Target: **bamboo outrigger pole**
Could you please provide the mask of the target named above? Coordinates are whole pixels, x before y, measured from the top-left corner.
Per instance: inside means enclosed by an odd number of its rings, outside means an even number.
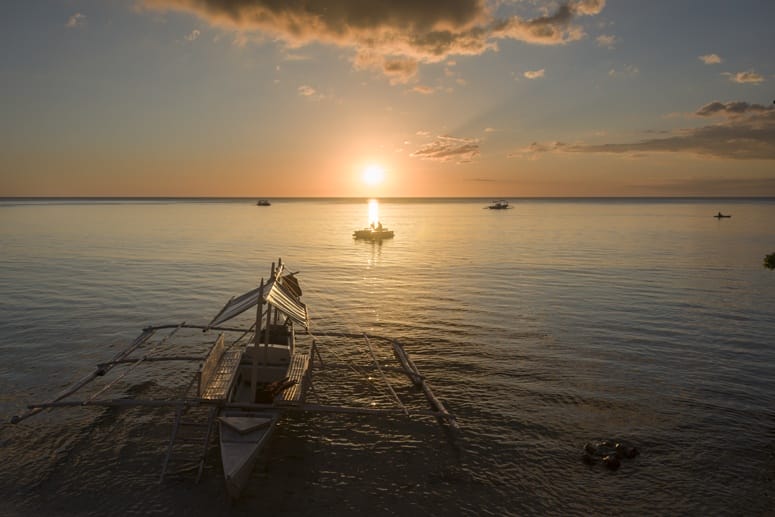
[[[406,374],[414,384],[422,389],[426,397],[433,408],[438,411],[440,419],[444,419],[455,432],[459,432],[459,427],[454,416],[449,413],[441,401],[437,399],[419,371],[402,347],[398,341],[393,341],[393,347],[395,355],[403,367]]]
[[[52,399],[48,404],[57,402],[66,397],[74,393],[97,377],[104,376],[118,361],[123,359],[144,343],[155,333],[155,329],[145,329],[126,349],[120,352],[109,362],[105,364],[98,365],[94,371],[72,385]],[[41,412],[46,404],[42,404],[31,408],[30,410],[20,415],[12,416],[11,423],[16,424],[24,420]]]

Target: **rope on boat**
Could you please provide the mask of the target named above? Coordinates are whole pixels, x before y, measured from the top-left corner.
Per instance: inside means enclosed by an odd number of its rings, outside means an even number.
[[[95,393],[84,402],[90,402],[109,389],[129,373],[146,359],[146,356],[150,356],[153,352],[151,352],[140,358],[129,366],[122,374]],[[183,322],[160,341],[152,350],[156,350],[164,344],[186,323]]]
[[[373,359],[374,363],[377,368],[387,387],[399,405],[404,411],[408,417],[409,413],[407,409],[394,390],[381,368],[379,362],[376,357],[374,353],[373,349],[367,335],[366,336],[365,332],[363,336],[368,347],[370,353]]]
[[[97,377],[103,376],[119,361],[125,358],[150,338],[155,333],[155,329],[151,328],[146,328],[127,348],[117,353],[114,357],[112,361],[105,365],[98,365],[94,371],[73,384],[55,396],[52,400],[45,404],[33,405],[27,406],[30,410],[20,415],[12,416],[11,423],[16,424],[26,419],[39,413],[45,409],[45,405],[55,403],[68,396],[74,393]]]
[[[336,311],[342,313],[338,315],[339,319],[356,328],[361,331],[359,334],[351,333],[324,332],[322,335],[332,337],[343,337],[357,339],[366,338],[368,345],[368,336],[360,327],[360,326],[353,318],[349,317],[349,313],[342,311]],[[371,382],[371,377],[368,372],[359,367],[352,362],[347,360],[337,353],[334,347],[327,347],[326,349],[353,372],[366,380]],[[328,302],[329,308],[336,308],[335,302],[332,296],[326,295],[324,291],[308,288],[320,298]],[[376,384],[369,382],[369,384],[374,389],[382,396],[391,397],[390,393],[380,384]],[[368,355],[359,347],[357,347],[358,352],[362,353],[367,360],[369,360]],[[371,354],[371,360],[378,364],[372,349]],[[315,339],[319,339],[311,332],[308,328],[308,334]],[[390,341],[385,338],[380,338],[386,341]],[[397,397],[393,391],[393,396]]]
[[[334,347],[327,346],[326,350],[336,357],[343,364],[349,369],[357,375],[369,381],[371,380],[371,376],[361,368],[355,365],[350,361],[347,360],[337,353]],[[370,386],[380,392],[380,395],[390,396],[390,395],[381,384],[376,384],[369,382]],[[355,334],[351,335],[339,334],[340,337],[346,337],[361,338],[365,336],[365,334]],[[309,334],[316,342],[320,339],[319,336],[315,335],[310,332]],[[337,336],[337,334],[325,333],[322,336]],[[320,343],[318,343],[316,348],[320,348]]]

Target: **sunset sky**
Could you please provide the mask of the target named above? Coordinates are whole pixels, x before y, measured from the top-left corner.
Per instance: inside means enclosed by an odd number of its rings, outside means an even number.
[[[0,196],[246,196],[250,197],[443,196],[775,196],[775,1],[769,0],[575,0],[568,3],[538,0],[318,0],[296,1],[252,0],[12,0],[5,2],[0,27]]]

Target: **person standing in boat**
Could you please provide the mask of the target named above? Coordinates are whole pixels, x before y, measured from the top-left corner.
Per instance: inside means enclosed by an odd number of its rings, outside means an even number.
[[[380,222],[378,222],[377,230],[381,232],[383,228],[382,223]]]

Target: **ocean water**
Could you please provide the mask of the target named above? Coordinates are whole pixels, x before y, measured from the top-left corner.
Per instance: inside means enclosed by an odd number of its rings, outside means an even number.
[[[272,207],[256,207],[254,200],[5,200],[0,206],[0,515],[708,515],[773,515],[775,502],[775,272],[761,266],[764,255],[775,252],[775,199],[513,200],[510,211],[485,210],[488,200],[380,200],[378,217],[397,235],[381,244],[353,241],[351,232],[369,224],[367,200],[273,200]],[[17,425],[6,423],[29,403],[45,400],[114,355],[149,324],[208,322],[228,299],[255,286],[278,256],[299,273],[316,335],[345,331],[398,338],[463,429],[456,439],[432,419],[296,413],[283,419],[240,501],[227,501],[214,446],[199,485],[185,468],[158,484],[172,421],[171,410],[64,409],[42,413]],[[384,398],[372,378],[362,394],[343,378],[333,359],[314,378],[322,401],[369,404],[369,397]],[[581,461],[585,443],[606,438],[636,446],[641,454],[613,470]],[[154,380],[130,375],[120,384],[121,396],[144,396],[151,390],[170,390],[187,378],[179,369],[165,365]],[[423,407],[416,392],[391,377],[408,405]],[[364,351],[332,345],[323,352],[359,360]],[[720,210],[733,218],[712,218]]]

